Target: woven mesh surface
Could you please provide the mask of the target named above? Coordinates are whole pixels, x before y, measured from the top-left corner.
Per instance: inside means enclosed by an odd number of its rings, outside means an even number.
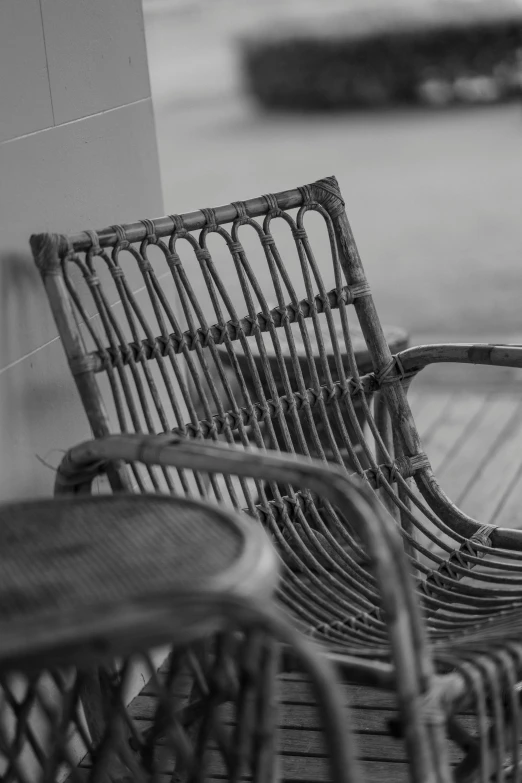
[[[54,501],[8,505],[0,509],[0,550],[3,554],[0,572],[0,621],[7,621],[11,618],[73,609],[95,604],[106,604],[189,587],[202,588],[233,565],[241,555],[243,535],[219,510],[204,507],[183,499],[139,496],[122,497],[115,496],[56,502]]]
[[[353,351],[360,372],[370,372],[372,368],[370,354],[360,327],[352,326],[351,333]],[[406,349],[408,342],[407,332],[399,327],[393,326],[388,326],[383,329],[390,349],[394,353]],[[330,336],[328,323],[325,315],[323,313],[318,316],[318,321],[327,355],[333,357],[334,351]],[[302,337],[299,324],[295,322],[290,325],[292,333],[296,355],[307,357],[306,349]],[[339,312],[333,312],[332,317],[335,328],[335,334],[342,351],[343,333],[341,319]],[[279,339],[282,354],[291,357],[291,350],[284,332]],[[311,350],[319,361],[320,357],[316,334],[312,332],[309,337]],[[254,337],[249,337],[248,342],[253,355],[260,354]],[[264,344],[268,355],[275,355],[275,348],[271,340],[267,339]],[[236,352],[244,353],[240,345]]]
[[[297,361],[306,387],[313,386],[314,380],[309,364],[309,354],[313,357],[316,373],[321,384],[328,384],[328,371],[323,366],[317,334],[311,330],[307,337],[309,344],[308,352],[301,331],[299,323],[295,322],[289,325],[292,339],[292,346],[282,328],[277,350],[269,335],[264,335],[263,346],[280,397],[285,394],[284,376],[279,363],[278,350],[284,362],[286,372],[291,383],[296,386],[298,381],[293,361]],[[336,363],[336,351],[339,346],[345,372],[348,377],[350,373],[349,358],[347,352],[342,350],[343,340],[343,331],[340,313],[335,310],[332,314],[332,319],[335,330],[336,345],[333,344],[326,315],[322,313],[317,316],[317,323],[320,330],[326,360],[331,378],[337,378]],[[351,328],[352,347],[360,374],[372,372],[372,359],[360,327],[354,324]],[[399,327],[387,326],[384,331],[390,350],[396,353],[408,347],[409,340],[407,332]],[[266,397],[270,398],[270,390],[267,379],[263,377],[263,363],[255,335],[247,338],[248,348],[256,362],[256,366],[263,384]],[[239,344],[234,351],[253,398],[256,394],[249,372],[247,352]],[[225,347],[219,346],[220,356],[225,365],[233,367]],[[334,423],[332,429],[335,436],[337,428]],[[357,399],[353,402],[357,408]],[[321,427],[318,420],[316,426]]]

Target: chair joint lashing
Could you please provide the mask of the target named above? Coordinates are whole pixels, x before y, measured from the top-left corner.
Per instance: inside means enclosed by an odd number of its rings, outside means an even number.
[[[147,244],[156,244],[158,240],[156,232],[155,226],[152,220],[148,219],[142,219],[140,222],[143,224],[147,233],[143,241]]]
[[[87,252],[89,256],[95,255],[99,255],[103,252],[99,242],[99,238],[97,232],[93,230],[85,230],[85,232],[89,237],[91,242],[91,246]]]
[[[180,238],[186,236],[188,232],[185,228],[182,216],[178,214],[170,214],[168,217],[172,220],[173,224],[173,236],[180,237]]]
[[[126,235],[126,232],[123,226],[116,224],[111,227],[116,234],[118,238],[115,247],[116,250],[122,250],[128,248],[130,245]]]
[[[281,212],[277,200],[276,195],[269,193],[263,196],[267,202],[268,208],[268,215],[273,216],[278,216]]]
[[[402,382],[406,378],[415,373],[405,372],[399,353],[398,355],[393,356],[385,366],[378,371],[374,373],[375,378],[379,386],[381,386],[386,383]]]
[[[91,354],[74,357],[69,360],[69,366],[72,374],[75,376],[82,374],[96,371],[98,363],[98,356]]]
[[[473,545],[478,544],[484,546],[491,546],[491,537],[496,529],[496,526],[487,524],[482,524],[477,530],[462,546],[467,548],[471,552],[475,553]]]
[[[456,581],[462,579],[464,575],[460,569],[464,569],[470,571],[475,567],[476,563],[468,559],[465,555],[471,555],[476,558],[482,559],[486,553],[475,547],[476,544],[486,547],[491,545],[491,536],[497,527],[487,524],[483,524],[471,536],[463,542],[458,550],[453,550],[447,559],[440,564],[437,570],[432,570],[427,576],[422,585],[425,592],[429,595],[430,581],[439,587],[449,587],[445,583],[442,577],[446,576]],[[460,568],[454,568],[455,565]]]
[[[370,285],[365,281],[360,283],[349,286],[348,288],[352,303],[356,299],[372,295]]]

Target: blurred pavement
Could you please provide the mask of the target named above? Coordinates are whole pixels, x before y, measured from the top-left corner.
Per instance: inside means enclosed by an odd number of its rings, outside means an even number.
[[[184,211],[293,187],[333,173],[339,178],[348,212],[382,319],[408,328],[417,340],[522,341],[522,108],[518,106],[450,110],[326,115],[264,115],[243,96],[233,43],[237,31],[256,28],[278,4],[273,0],[215,0],[215,5],[196,0],[145,0],[146,29],[166,211]],[[317,4],[303,1],[299,8],[317,8]]]

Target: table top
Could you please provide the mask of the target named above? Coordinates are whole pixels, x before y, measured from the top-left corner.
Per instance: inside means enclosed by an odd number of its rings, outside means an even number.
[[[92,497],[53,499],[0,505],[0,664],[12,659],[17,650],[21,657],[35,645],[52,643],[54,633],[81,633],[82,618],[88,616],[91,629],[96,628],[97,618],[104,624],[110,615],[119,616],[128,607],[172,599],[184,594],[225,592],[240,595],[271,595],[276,581],[276,557],[261,526],[244,515],[192,500],[159,495],[109,495]]]

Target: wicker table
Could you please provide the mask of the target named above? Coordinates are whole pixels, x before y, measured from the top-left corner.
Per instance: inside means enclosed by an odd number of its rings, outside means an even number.
[[[368,349],[360,327],[352,325],[350,331],[356,362],[361,375],[371,372],[373,368]],[[298,322],[293,322],[291,326],[297,358],[306,389],[314,386],[305,347]],[[267,356],[279,396],[283,396],[285,392],[282,373],[270,335],[266,334],[264,340]],[[407,332],[401,328],[393,326],[384,326],[384,333],[392,354],[399,352],[408,347],[409,339]],[[338,378],[332,343],[326,318],[323,314],[318,317],[330,372],[334,383]],[[280,328],[277,333],[291,387],[294,392],[298,390],[296,375],[285,330]],[[265,396],[269,399],[271,395],[256,340],[254,336],[247,338],[262,383]],[[320,385],[327,383],[324,370],[320,359],[316,336],[312,326],[308,326],[308,333]],[[246,354],[239,345],[235,351],[252,398],[256,400],[256,394],[250,374]],[[314,415],[315,423],[328,459],[331,455],[327,446],[328,442],[322,422]],[[339,314],[333,314],[339,346],[345,345]],[[354,407],[360,424],[364,429],[365,419],[361,401],[355,396]],[[280,448],[284,450],[284,441],[276,420],[274,424]],[[225,364],[229,363],[228,354],[225,347],[220,346],[220,355]],[[312,456],[319,456],[309,436],[306,440]],[[347,355],[343,353],[344,368],[347,376],[351,376]],[[354,435],[353,430],[347,421],[347,427],[352,441],[357,444],[358,440]],[[298,441],[293,432],[290,421],[287,422],[297,451]],[[330,423],[335,436],[337,429],[336,422],[330,416]],[[309,431],[305,420],[301,420],[305,435]]]
[[[181,594],[232,593],[239,596],[270,598],[276,581],[276,562],[267,538],[259,526],[222,509],[186,499],[157,495],[116,495],[34,501],[0,506],[0,668],[24,665],[55,654],[58,640],[60,649],[83,646],[87,655],[103,645],[106,652],[123,641],[129,611],[133,616],[133,628],[128,631],[140,642],[139,625],[148,627],[147,606],[161,602],[166,606]]]
[[[187,499],[156,495],[116,495],[56,499],[1,505],[0,510],[0,728],[6,719],[16,731],[0,730],[0,768],[10,780],[55,780],[48,770],[66,762],[73,773],[75,764],[88,750],[94,760],[100,747],[107,756],[99,763],[133,766],[128,743],[139,735],[137,750],[148,742],[147,733],[114,732],[114,720],[130,725],[125,713],[129,682],[141,682],[157,675],[148,651],[167,643],[181,661],[194,646],[215,638],[230,625],[240,630],[261,601],[270,606],[278,572],[276,555],[260,525],[231,511]],[[76,729],[84,748],[71,763],[68,741]],[[86,717],[89,735],[79,729],[80,700]],[[20,701],[19,684],[27,676],[28,690]],[[27,765],[31,772],[27,779],[19,771]],[[229,653],[231,667],[235,666],[235,653]],[[177,678],[178,662],[171,675]],[[76,671],[75,680],[65,673]],[[49,707],[49,693],[55,693]],[[145,675],[136,674],[145,666]]]
[[[70,783],[106,780],[159,780],[159,772],[185,771],[199,781],[215,769],[219,778],[225,772],[235,781],[244,768],[256,783],[271,783],[276,773],[276,758],[274,701],[278,643],[290,644],[313,679],[331,762],[332,780],[342,783],[352,779],[355,757],[332,669],[282,617],[271,600],[278,581],[277,557],[260,524],[238,513],[192,500],[158,495],[116,495],[70,497],[0,506],[0,769],[3,781],[44,783],[67,777]],[[129,703],[129,682],[137,674],[155,692],[155,706],[143,719]],[[154,646],[169,644],[172,653],[159,674],[149,652]],[[224,724],[216,710],[226,705]],[[230,718],[241,728],[230,732]]]

